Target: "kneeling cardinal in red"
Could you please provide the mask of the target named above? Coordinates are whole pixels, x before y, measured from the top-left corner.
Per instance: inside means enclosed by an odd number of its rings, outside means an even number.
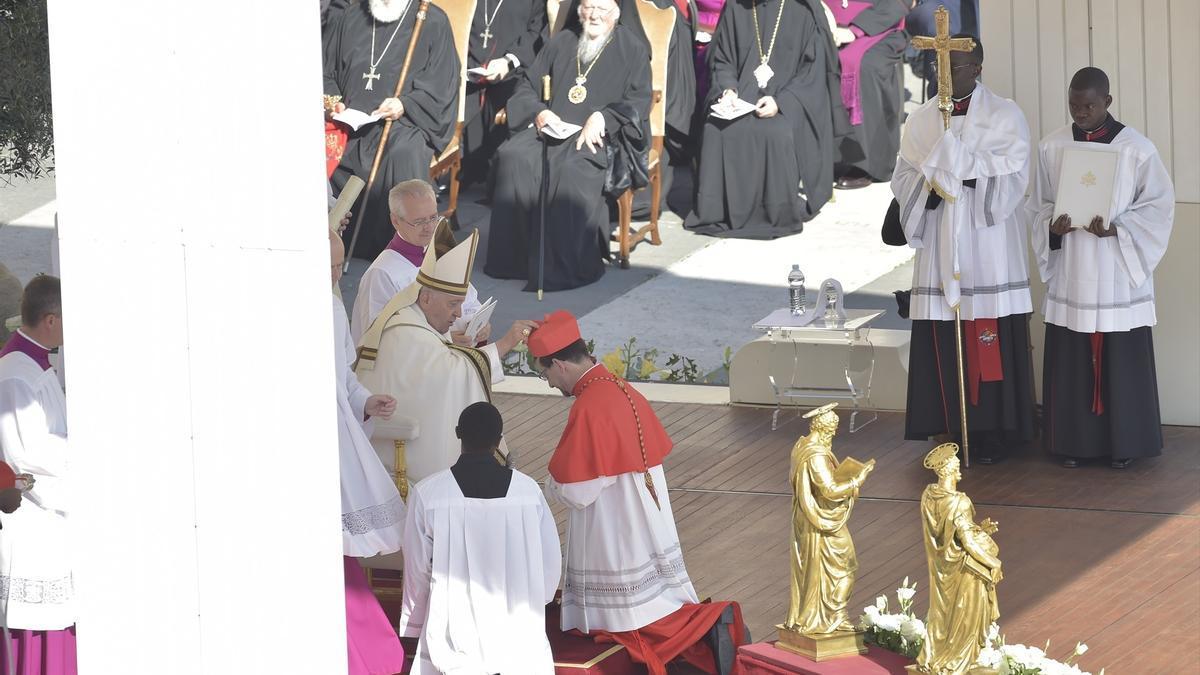
[[[665,663],[679,656],[713,674],[718,672],[711,650],[703,640],[724,613],[734,615],[729,637],[735,647],[743,641],[744,629],[735,603],[700,603],[686,571],[662,464],[673,444],[647,400],[627,382],[611,373],[589,353],[574,317],[565,311],[552,312],[527,339],[540,376],[565,395],[575,397],[564,432],[550,461],[547,489],[552,498],[568,507],[568,533],[560,628],[588,633],[599,641],[619,642],[653,674],[665,672]]]

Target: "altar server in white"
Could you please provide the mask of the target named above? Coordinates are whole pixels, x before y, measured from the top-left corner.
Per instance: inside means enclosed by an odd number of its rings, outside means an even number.
[[[1151,326],[1156,323],[1153,272],[1165,253],[1172,228],[1175,198],[1172,181],[1152,142],[1139,132],[1118,122],[1107,112],[1112,102],[1107,74],[1091,66],[1076,72],[1068,89],[1068,106],[1073,122],[1052,133],[1040,142],[1038,169],[1028,202],[1030,234],[1042,278],[1048,286],[1043,308],[1046,325],[1043,380],[1044,443],[1069,468],[1085,459],[1104,458],[1115,468],[1125,468],[1135,458],[1159,455],[1163,444]],[[1117,167],[1110,203],[1096,203],[1096,215],[1087,223],[1072,223],[1069,215],[1054,216],[1064,149],[1082,146],[1117,153]]]
[[[396,407],[396,400],[388,394],[373,394],[360,383],[353,370],[356,358],[355,347],[349,335],[349,327],[345,309],[340,297],[332,296],[334,326],[342,512],[343,554],[353,557],[367,557],[400,551],[403,532],[404,503],[394,482],[371,445],[369,437],[376,419],[389,420]],[[331,232],[331,272],[334,288],[340,278],[344,256],[344,247],[339,236]]]
[[[489,403],[478,402],[466,408],[459,417],[455,433],[461,441],[461,455],[451,469],[439,471],[416,484],[410,493],[405,538],[405,570],[404,601],[399,630],[403,637],[420,637],[412,672],[416,675],[440,673],[552,675],[555,671],[545,627],[545,606],[554,599],[561,573],[560,545],[556,523],[536,481],[522,473],[500,465],[494,457],[502,435],[501,413]]]
[[[395,470],[396,441],[403,440],[407,477],[412,483],[451,466],[458,457],[453,432],[458,414],[471,403],[490,400],[491,385],[504,379],[501,360],[536,326],[532,321],[517,321],[501,339],[477,349],[452,343],[447,334],[453,321],[461,316],[479,236],[474,232],[463,242],[438,259],[432,247],[426,248],[424,260],[414,282],[390,300],[360,341],[356,372],[362,384],[371,391],[393,395],[400,411],[420,424],[417,438],[409,438],[410,428],[391,427],[387,421],[377,420],[371,442],[390,473]]]
[[[1032,365],[1028,347],[1027,325],[1032,308],[1023,219],[1018,212],[1027,186],[1030,145],[1028,128],[1021,110],[1013,101],[1000,97],[977,81],[982,71],[983,49],[978,42],[974,52],[951,52],[954,107],[948,131],[934,97],[918,108],[906,121],[892,184],[908,244],[917,250],[911,300],[912,331],[905,438],[920,441],[942,433],[961,438],[954,328],[955,306],[961,306],[968,398],[968,430],[980,464],[1001,460],[1006,444],[1027,441],[1033,437]]]
[[[429,183],[420,179],[412,179],[396,184],[387,195],[391,222],[396,233],[364,273],[359,283],[351,318],[351,337],[356,345],[386,304],[398,293],[407,287],[415,280],[427,249],[436,249],[440,240],[436,236],[443,220],[438,211],[436,193]],[[467,346],[476,346],[463,332],[470,319],[481,309],[478,294],[474,286],[469,283],[462,307],[462,315],[451,327],[451,337],[456,343]],[[483,327],[475,339],[486,342],[491,325]],[[442,234],[448,236],[452,245],[453,237],[447,231]]]
[[[0,350],[0,458],[18,474],[30,474],[35,482],[18,510],[5,517],[0,534],[0,612],[11,638],[0,644],[0,662],[21,664],[22,672],[43,675],[72,675],[76,672],[73,581],[68,519],[71,507],[65,394],[48,358],[51,350],[63,344],[63,331],[60,280],[52,276],[37,276],[25,287],[21,302],[22,325]]]

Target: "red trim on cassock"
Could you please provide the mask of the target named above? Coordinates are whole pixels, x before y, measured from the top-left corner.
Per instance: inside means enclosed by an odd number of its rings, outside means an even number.
[[[1097,332],[1090,335],[1090,341],[1092,356],[1093,382],[1093,397],[1091,411],[1098,416],[1104,414],[1104,406],[1102,394],[1102,364],[1104,337],[1103,333]]]
[[[645,443],[646,455],[644,464],[633,412],[624,392],[613,382],[598,382],[584,388],[587,383],[597,378],[613,377],[604,365],[597,365],[582,376],[572,391],[577,398],[570,411],[566,426],[548,466],[551,476],[559,483],[581,482],[604,476],[617,476],[628,473],[640,473],[662,464],[672,447],[672,442],[647,400],[627,382],[626,388],[637,407]]]
[[[638,630],[619,632],[597,631],[589,635],[598,643],[616,643],[625,647],[635,662],[646,664],[649,675],[667,675],[666,664],[680,657],[706,674],[717,675],[718,671],[711,649],[703,640],[727,607],[733,607],[734,621],[728,625],[735,648],[745,643],[745,629],[739,604],[731,601],[684,604],[674,612]],[[740,675],[740,667],[735,663],[730,675]]]
[[[931,324],[931,334],[935,355],[935,363],[937,367],[939,389],[941,396],[946,433],[950,433],[950,424],[948,410],[948,404],[944,384],[944,380],[941,363],[939,343],[937,333],[936,324]]]
[[[970,401],[973,406],[978,406],[980,382],[995,382],[1003,380],[1003,366],[1001,356],[997,319],[978,319],[973,321],[964,321],[965,330],[967,369],[967,377],[970,388]]]

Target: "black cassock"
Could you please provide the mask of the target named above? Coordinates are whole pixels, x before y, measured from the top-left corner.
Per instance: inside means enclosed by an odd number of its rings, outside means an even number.
[[[514,135],[499,148],[496,160],[496,177],[485,273],[493,278],[528,279],[525,291],[537,290],[538,266],[539,189],[542,173],[542,142],[530,124],[546,106],[540,99],[542,75],[551,75],[551,110],[566,122],[583,125],[590,114],[598,110],[604,115],[606,134],[611,136],[621,124],[608,107],[622,103],[634,107],[644,120],[649,111],[651,84],[648,52],[642,42],[622,26],[615,26],[612,41],[600,54],[586,79],[587,99],[578,105],[568,101],[568,92],[577,79],[577,33],[565,29],[556,34],[523,75],[523,81],[508,103],[508,120]],[[549,139],[549,196],[546,208],[546,227],[544,289],[564,290],[589,284],[602,277],[609,248],[609,207],[603,191],[608,161],[604,150],[575,149],[578,134],[564,141]]]
[[[727,89],[737,90],[741,98],[754,104],[766,94],[775,97],[780,113],[771,118],[761,118],[752,113],[727,122],[709,116],[704,124],[695,209],[684,225],[691,230],[715,236],[768,239],[799,232],[831,197],[833,178],[833,147],[836,133],[844,133],[844,113],[833,101],[840,96],[839,63],[820,0],[767,0],[756,4],[763,51],[768,49],[778,16],[779,28],[769,65],[775,74],[761,90],[753,73],[760,64],[751,0],[727,0],[708,51],[711,80],[708,107]]]
[[[696,102],[696,80],[695,63],[692,48],[694,32],[690,22],[677,9],[675,25],[668,51],[666,104],[665,119],[667,127],[664,142],[667,161],[662,163],[661,207],[666,210],[666,199],[673,180],[672,164],[686,164],[695,147],[690,134]],[[642,26],[638,9],[638,0],[619,0],[620,12],[619,23],[640,40],[649,52],[650,44]],[[633,213],[636,218],[643,218],[648,214],[651,191],[647,189],[635,193]],[[567,12],[564,26],[579,31],[578,0],[573,0],[561,6],[559,12]],[[651,0],[659,8],[674,7],[673,0]]]
[[[391,125],[387,146],[371,194],[355,256],[373,260],[395,233],[389,219],[386,195],[389,188],[404,180],[419,178],[428,180],[431,160],[452,138],[455,125],[460,66],[447,17],[442,10],[430,4],[400,99],[406,109],[401,119]],[[394,93],[416,19],[417,0],[410,0],[411,6],[399,23],[378,24],[375,29],[375,54],[379,79],[369,80],[363,76],[370,71],[373,20],[366,1],[350,5],[337,15],[331,15],[324,38],[324,87],[326,95],[341,95],[346,106],[369,114]],[[350,134],[342,159],[331,180],[337,193],[353,174],[367,180],[384,125],[382,121],[364,126]],[[383,52],[390,38],[392,45]],[[372,81],[372,90],[365,88]]]
[[[840,138],[835,151],[835,175],[845,175],[851,168],[857,169],[876,181],[890,181],[898,152],[903,101],[901,61],[908,42],[908,34],[902,29],[889,34],[869,49],[862,57],[858,79],[863,117],[861,124],[851,126],[848,134]],[[864,0],[873,4],[857,15],[851,25],[861,30],[867,37],[881,34],[895,27],[904,18],[909,4],[900,0]]]
[[[478,0],[469,39],[467,68],[482,67],[494,59],[503,59],[510,53],[519,61],[521,68],[530,65],[541,47],[546,28],[546,5],[544,0]],[[498,82],[488,84],[468,79],[465,92],[463,144],[464,158],[462,182],[468,183],[485,179],[489,161],[499,144],[508,137],[508,126],[494,124],[496,113],[505,107],[520,79],[520,73],[510,64],[510,75]],[[489,33],[485,47],[484,29]],[[491,20],[490,27],[484,17]]]

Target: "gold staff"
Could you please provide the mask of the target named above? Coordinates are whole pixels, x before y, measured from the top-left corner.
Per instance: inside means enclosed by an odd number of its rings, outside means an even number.
[[[935,37],[921,36],[913,36],[912,42],[913,47],[919,50],[935,50],[937,58],[938,107],[942,114],[945,129],[949,129],[951,114],[953,109],[950,58],[950,51],[972,51],[975,47],[975,41],[970,38],[951,38],[949,32],[949,13],[944,6],[939,6],[935,12],[936,32]],[[957,361],[959,406],[964,468],[969,466],[969,447],[965,390],[965,379],[960,305],[961,301],[954,306],[955,316],[956,357]],[[943,198],[947,205],[954,200]],[[952,242],[957,252],[957,241]]]

